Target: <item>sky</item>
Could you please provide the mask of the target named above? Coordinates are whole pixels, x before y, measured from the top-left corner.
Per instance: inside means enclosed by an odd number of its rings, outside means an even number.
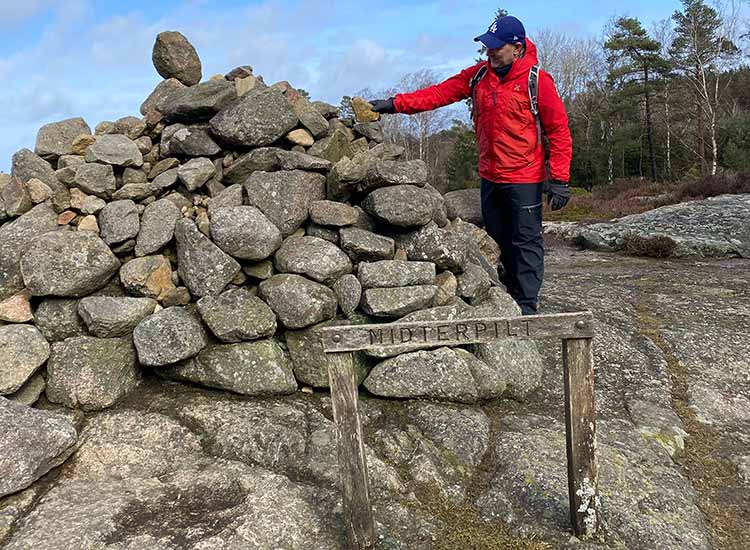
[[[678,0],[631,0],[626,3],[585,0],[531,0],[502,2],[478,0],[401,0],[397,1],[281,0],[149,0],[0,0],[0,171],[9,172],[13,153],[22,148],[34,149],[37,129],[47,123],[81,115],[93,129],[99,122],[139,114],[139,106],[161,79],[150,61],[155,35],[166,30],[180,31],[192,42],[202,61],[204,78],[226,73],[236,66],[248,64],[269,84],[283,79],[309,92],[312,97],[337,105],[343,95],[351,95],[365,88],[380,90],[393,87],[405,74],[428,68],[445,78],[472,64],[478,49],[473,37],[486,31],[500,5],[523,22],[532,41],[535,31],[548,27],[576,36],[598,36],[609,19],[622,15],[638,17],[648,29],[652,22],[670,17],[681,5]]]

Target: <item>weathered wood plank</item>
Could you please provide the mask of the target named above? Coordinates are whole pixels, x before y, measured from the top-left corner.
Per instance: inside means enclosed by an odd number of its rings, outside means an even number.
[[[490,342],[504,339],[581,338],[593,337],[593,313],[583,312],[514,317],[510,318],[482,318],[455,320],[337,326],[333,326],[320,329],[324,352],[338,352],[362,350],[377,347],[408,344],[430,344],[452,346],[465,344]]]
[[[563,339],[563,352],[568,478],[571,522],[576,536],[589,536],[596,534],[600,521],[600,501],[598,493],[598,479],[597,475],[594,378],[592,343],[592,338]]]
[[[343,500],[343,512],[349,550],[362,550],[372,548],[375,540],[371,503],[369,497],[369,487],[363,437],[358,408],[358,388],[351,353],[333,353],[327,355],[332,404],[337,436],[338,461],[340,471]]]

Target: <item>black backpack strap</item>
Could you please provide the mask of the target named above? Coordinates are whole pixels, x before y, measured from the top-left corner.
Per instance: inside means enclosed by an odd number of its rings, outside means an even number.
[[[542,139],[542,130],[539,116],[538,105],[538,94],[539,72],[539,65],[535,65],[530,68],[528,79],[528,88],[531,111],[536,120],[537,132],[537,143],[540,143]]]
[[[487,64],[482,65],[474,76],[470,81],[471,114],[472,120],[475,120],[476,111],[475,90],[477,85],[485,75],[487,70]]]

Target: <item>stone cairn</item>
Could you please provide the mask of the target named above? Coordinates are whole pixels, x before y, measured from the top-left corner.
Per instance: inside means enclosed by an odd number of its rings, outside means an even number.
[[[0,174],[0,400],[0,409],[34,404],[44,392],[47,401],[86,411],[108,408],[136,389],[145,370],[160,376],[252,396],[284,395],[328,386],[327,367],[316,329],[330,324],[453,319],[517,314],[519,310],[496,279],[497,247],[481,228],[476,190],[443,195],[429,185],[425,162],[404,159],[404,148],[383,142],[382,124],[364,101],[354,101],[356,120],[340,117],[337,107],[309,99],[284,81],[269,86],[247,65],[202,82],[201,63],[190,42],[177,32],[160,33],[153,49],[153,64],[164,79],[141,105],[141,116],[100,123],[93,133],[81,117],[44,125],[38,132],[35,151],[24,149],[12,156],[12,175]],[[533,343],[500,343],[451,348],[387,347],[354,355],[360,383],[372,394],[385,397],[442,399],[469,403],[505,395],[521,399],[539,384],[542,363]]]

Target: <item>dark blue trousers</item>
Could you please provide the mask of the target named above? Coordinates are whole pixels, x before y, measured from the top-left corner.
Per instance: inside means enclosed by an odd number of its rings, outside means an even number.
[[[504,275],[501,279],[506,286],[508,292],[521,308],[523,315],[537,313],[539,291],[542,285],[544,270],[544,252],[542,232],[542,183],[518,184],[495,183],[482,178],[481,187],[481,196],[482,210],[486,231],[499,244]]]

